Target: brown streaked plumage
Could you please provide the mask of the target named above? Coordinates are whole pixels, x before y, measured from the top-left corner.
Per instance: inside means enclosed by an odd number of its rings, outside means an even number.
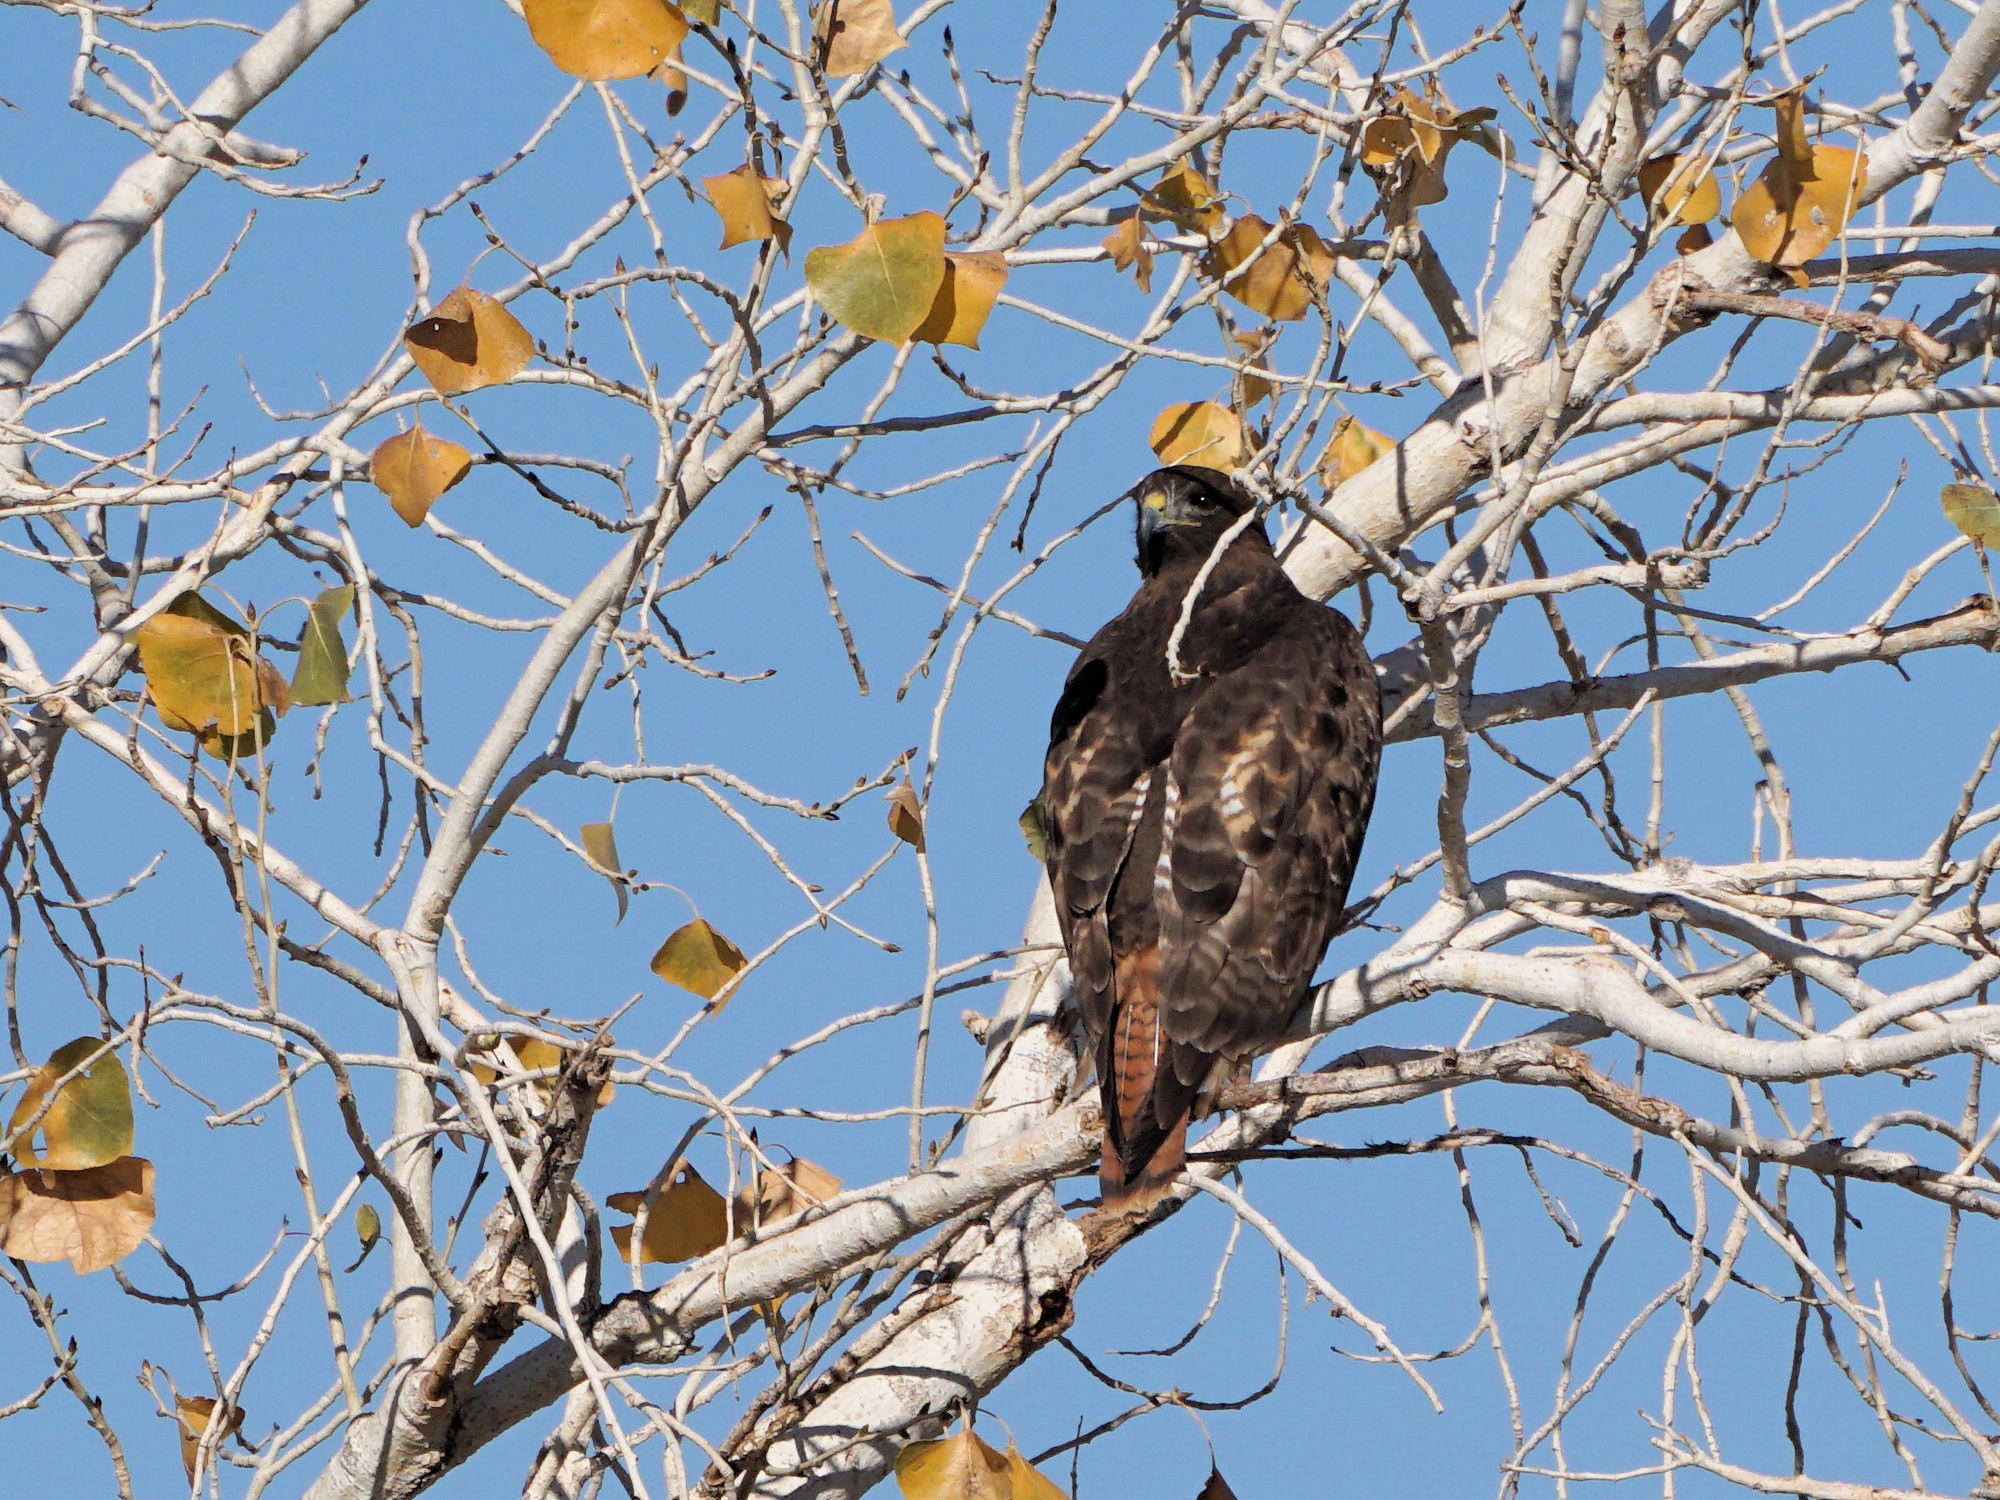
[[[1094,1050],[1106,1127],[1101,1167],[1105,1204],[1133,1208],[1152,1203],[1181,1168],[1189,1116],[1204,1089],[1282,1038],[1338,925],[1374,798],[1381,737],[1380,690],[1359,634],[1344,616],[1301,595],[1278,564],[1262,527],[1254,522],[1232,542],[1203,586],[1179,649],[1180,678],[1169,672],[1169,640],[1199,568],[1250,502],[1220,473],[1184,466],[1159,470],[1137,486],[1140,587],[1124,610],[1087,644],[1072,669],[1052,719],[1041,802],[1048,868],[1081,1011]]]

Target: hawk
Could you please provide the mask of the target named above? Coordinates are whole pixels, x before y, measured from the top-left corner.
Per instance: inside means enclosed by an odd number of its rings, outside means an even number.
[[[1105,1126],[1100,1171],[1105,1207],[1140,1208],[1158,1199],[1183,1165],[1188,1120],[1200,1097],[1282,1039],[1339,924],[1374,797],[1382,735],[1378,681],[1358,630],[1341,614],[1302,595],[1279,565],[1261,522],[1252,519],[1228,545],[1195,595],[1177,646],[1172,639],[1201,569],[1253,502],[1224,475],[1192,466],[1161,468],[1135,487],[1140,585],[1128,605],[1081,650],[1052,716],[1041,803],[1045,857],[1083,1022],[1094,1050]]]

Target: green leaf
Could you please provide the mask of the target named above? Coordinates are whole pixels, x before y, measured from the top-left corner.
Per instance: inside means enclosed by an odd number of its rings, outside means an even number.
[[[926,322],[945,277],[944,220],[935,213],[921,212],[904,218],[880,221],[846,244],[813,248],[805,258],[804,275],[812,295],[838,323],[869,337],[901,346]]]
[[[300,643],[300,660],[291,685],[291,696],[293,703],[315,706],[350,702],[347,686],[350,667],[348,654],[340,632],[340,624],[354,606],[354,586],[342,585],[324,591],[314,599]]]
[[[2000,548],[2000,496],[1982,483],[1953,483],[1941,487],[1940,498],[1945,514],[1959,530],[1982,546]]]
[[[128,1154],[133,1146],[134,1126],[129,1084],[123,1063],[103,1039],[86,1035],[61,1046],[32,1077],[9,1122],[10,1151],[26,1164],[57,1171],[78,1171],[101,1167]],[[54,1090],[54,1098],[32,1132],[22,1132]],[[60,1081],[94,1056],[96,1060],[67,1083]],[[38,1133],[45,1145],[38,1154],[31,1142]]]

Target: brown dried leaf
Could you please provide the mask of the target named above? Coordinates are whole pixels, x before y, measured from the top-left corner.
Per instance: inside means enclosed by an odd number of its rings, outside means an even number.
[[[1675,242],[1676,254],[1682,256],[1689,255],[1706,248],[1714,242],[1714,235],[1707,224],[1696,224],[1685,229]]]
[[[733,171],[701,179],[705,191],[723,226],[722,250],[742,243],[776,238],[781,252],[788,253],[792,227],[775,212],[787,188],[784,180],[764,177],[747,163]]]
[[[1962,482],[1944,485],[1939,493],[1944,514],[1960,531],[1980,545],[2000,549],[2000,496],[1983,484]]]
[[[213,1397],[189,1397],[176,1395],[176,1415],[178,1420],[181,1456],[190,1481],[194,1478],[202,1438],[212,1424],[219,1402]],[[244,1417],[241,1408],[229,1406],[217,1443],[240,1430]]]
[[[845,244],[815,247],[805,255],[804,278],[815,299],[837,322],[868,337],[899,345],[907,342],[929,317],[945,275],[944,219],[926,210],[903,218],[879,221]]]
[[[453,396],[509,381],[526,367],[535,352],[532,336],[504,305],[484,292],[462,286],[451,292],[405,334],[404,343],[421,372],[440,395]]]
[[[1111,253],[1115,269],[1120,272],[1132,270],[1142,292],[1149,293],[1154,261],[1153,253],[1147,246],[1147,235],[1139,217],[1134,216],[1120,222],[1100,243]]]
[[[1003,252],[945,252],[945,273],[931,308],[922,325],[912,335],[913,340],[943,345],[949,343],[979,349],[979,336],[1009,275]]]
[[[698,916],[671,934],[654,955],[650,967],[656,975],[711,1002],[748,963],[744,955],[736,945]]]
[[[968,1426],[945,1439],[907,1443],[895,1464],[896,1479],[905,1500],[1011,1500],[1011,1480],[1008,1459],[985,1443]]]
[[[524,0],[524,14],[534,40],[560,70],[579,78],[598,81],[638,77],[654,72],[664,61],[676,55],[689,27],[683,13],[667,0]]]
[[[6,1148],[25,1164],[49,1170],[70,1171],[100,1167],[130,1153],[135,1135],[128,1073],[113,1047],[101,1038],[86,1035],[59,1047],[31,1077],[13,1112],[5,1135]],[[47,1108],[31,1132],[25,1129],[47,1102]],[[45,1142],[40,1153],[32,1145],[36,1134]]]
[[[792,1217],[828,1201],[840,1191],[842,1181],[808,1159],[795,1158],[782,1167],[764,1169],[758,1173],[754,1187],[748,1185],[736,1194],[734,1212],[736,1230],[740,1233],[753,1228],[763,1228]]]
[[[669,119],[676,117],[685,106],[688,96],[688,81],[686,73],[680,64],[678,50],[674,55],[661,63],[651,76],[665,88],[665,111]]]
[[[1149,219],[1166,219],[1185,232],[1209,235],[1222,226],[1225,217],[1221,196],[1213,185],[1187,162],[1177,162],[1167,167],[1152,188],[1141,191],[1142,214]]]
[[[639,1263],[669,1263],[699,1258],[729,1241],[728,1204],[691,1165],[683,1162],[655,1201],[646,1222]],[[605,1200],[610,1209],[636,1216],[646,1197],[644,1191],[614,1193]],[[621,1258],[632,1262],[632,1225],[612,1226],[611,1233]]]
[[[1195,1500],[1237,1500],[1235,1493],[1223,1478],[1217,1469],[1212,1465],[1210,1475]]]
[[[460,444],[428,434],[419,422],[408,430],[382,442],[370,457],[370,480],[385,494],[396,514],[413,528],[420,527],[436,500],[468,476],[473,455]]]
[[[1251,438],[1238,413],[1219,403],[1206,401],[1179,403],[1168,407],[1158,415],[1149,435],[1149,445],[1163,465],[1195,464],[1227,473],[1248,461],[1254,447]]]
[[[1226,294],[1258,313],[1281,322],[1303,318],[1326,285],[1337,257],[1310,226],[1294,224],[1285,227],[1274,242],[1259,250],[1271,233],[1272,224],[1253,213],[1241,216],[1202,258],[1203,271],[1221,281]]]
[[[896,26],[891,0],[827,0],[814,13],[815,42],[826,49],[823,73],[830,78],[856,77],[888,55],[907,46]]]
[[[1715,177],[1699,155],[1682,156],[1669,154],[1652,158],[1641,165],[1637,174],[1641,195],[1653,217],[1684,225],[1703,224],[1717,216],[1721,207],[1720,189]]]
[[[1337,421],[1316,470],[1322,485],[1329,491],[1361,472],[1395,447],[1394,440],[1362,424],[1350,414]]]
[[[629,908],[629,892],[615,842],[615,830],[610,822],[581,825],[580,836],[587,860],[607,877],[613,887],[618,907],[618,921],[622,922]]]
[[[49,1262],[68,1259],[78,1274],[88,1274],[117,1262],[142,1244],[154,1220],[153,1165],[145,1159],[127,1156],[98,1167],[80,1171],[0,1173],[0,1253],[30,1261]]]
[[[890,831],[903,842],[910,845],[919,853],[925,852],[925,832],[921,808],[910,781],[906,780],[894,788],[887,797],[888,804],[887,820]]]

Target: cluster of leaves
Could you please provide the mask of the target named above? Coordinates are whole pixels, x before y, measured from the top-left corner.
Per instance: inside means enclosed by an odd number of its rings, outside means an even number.
[[[729,1242],[735,1235],[772,1226],[823,1204],[840,1191],[841,1180],[805,1158],[794,1158],[783,1166],[766,1168],[731,1199],[726,1199],[686,1160],[670,1163],[659,1175],[659,1187],[609,1195],[607,1207],[634,1216],[635,1223],[612,1227],[610,1232],[622,1259],[636,1263],[672,1263],[699,1258]],[[643,1217],[643,1227],[635,1257],[633,1239]]]
[[[96,1037],[82,1037],[60,1046],[32,1076],[14,1108],[1,1146],[21,1164],[21,1170],[0,1172],[0,1253],[36,1263],[68,1260],[78,1274],[88,1274],[122,1259],[144,1242],[155,1217],[152,1162],[129,1154],[135,1138],[129,1078],[112,1045]]]

